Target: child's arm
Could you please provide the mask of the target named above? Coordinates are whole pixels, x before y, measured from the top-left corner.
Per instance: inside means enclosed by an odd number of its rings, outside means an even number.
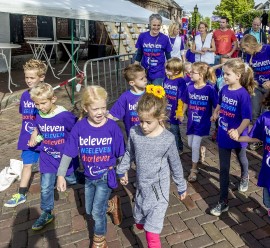
[[[40,138],[38,138],[39,136],[38,130],[39,129],[35,128],[31,135],[30,140],[28,142],[28,146],[30,147],[34,147],[38,144],[37,143],[41,142]]]
[[[109,113],[107,114],[107,118],[111,119],[115,121],[118,121],[119,119],[113,116]]]
[[[214,112],[211,117],[210,119],[213,123],[214,122],[217,120],[219,113],[220,109],[220,105],[218,103],[217,106],[214,111]]]
[[[186,111],[188,107],[189,106],[185,103],[184,103],[182,112],[182,116],[179,116],[178,120],[179,118],[179,121],[183,122]]]
[[[186,196],[186,192],[187,188],[186,180],[184,178],[183,170],[181,162],[177,149],[175,142],[175,139],[168,150],[168,160],[171,172],[172,172],[172,177],[177,187],[178,193],[180,200],[184,200]]]
[[[248,126],[250,122],[250,120],[248,119],[243,119],[240,125],[237,129],[232,129],[228,131],[228,133],[231,139],[236,140],[238,140],[240,136],[246,127],[248,127]]]
[[[69,166],[72,159],[72,158],[64,154],[63,155],[58,169],[57,176],[58,176],[57,181],[57,190],[61,192],[62,192],[66,190],[66,183],[65,176]]]
[[[239,142],[248,142],[250,143],[259,142],[262,140],[255,138],[254,138],[247,136],[240,136],[237,138],[234,134],[233,136],[235,130],[236,132],[236,129],[235,129],[230,129],[228,132],[229,135],[231,139],[232,139]]]

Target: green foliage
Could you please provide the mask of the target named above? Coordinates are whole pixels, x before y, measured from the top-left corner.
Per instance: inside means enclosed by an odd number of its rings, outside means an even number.
[[[243,13],[239,18],[239,24],[241,24],[241,27],[248,28],[246,27],[251,27],[252,22],[255,17],[260,17],[262,15],[263,11],[253,10],[250,11],[245,13]],[[268,13],[269,14],[270,16],[270,13]]]

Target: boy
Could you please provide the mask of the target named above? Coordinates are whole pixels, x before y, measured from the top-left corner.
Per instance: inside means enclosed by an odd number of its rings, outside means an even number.
[[[183,153],[183,144],[182,140],[179,126],[181,122],[180,122],[178,118],[183,115],[183,103],[181,98],[187,87],[185,81],[183,77],[183,64],[179,58],[175,58],[175,57],[168,60],[165,65],[166,76],[164,82],[164,87],[166,94],[167,102],[168,100],[167,110],[169,114],[169,118],[168,122],[170,123],[170,131],[174,134],[178,151],[180,155]]]
[[[144,68],[140,65],[136,64],[132,64],[127,66],[124,70],[123,74],[125,79],[131,87],[131,89],[123,93],[120,97],[115,103],[109,112],[108,117],[115,120],[123,120],[127,136],[129,137],[130,128],[135,125],[139,125],[139,119],[136,110],[137,104],[140,98],[144,93],[147,82],[146,74]]]
[[[65,143],[73,126],[76,122],[76,117],[62,106],[54,105],[57,99],[54,93],[52,86],[46,83],[37,86],[30,91],[30,95],[40,113],[36,114],[36,128],[32,134],[29,144],[30,148],[34,146],[40,141],[39,151],[40,149],[41,197],[41,205],[42,213],[32,226],[32,230],[40,230],[47,224],[51,222],[54,218],[52,211],[54,207],[54,187],[56,180],[56,176],[62,155]],[[77,176],[79,181],[80,173],[76,171],[79,165],[78,157],[73,159],[68,168],[65,178],[69,184],[73,184],[77,183]]]
[[[24,203],[26,200],[26,194],[28,189],[28,185],[31,177],[32,169],[32,165],[38,162],[39,157],[39,153],[36,149],[36,147],[29,147],[27,143],[30,139],[32,133],[34,129],[34,123],[36,116],[37,110],[33,102],[30,97],[29,90],[43,82],[45,78],[47,67],[42,61],[38,60],[31,59],[23,66],[25,77],[25,81],[29,89],[24,92],[21,97],[19,111],[22,116],[22,125],[20,135],[18,141],[18,150],[22,150],[21,157],[23,161],[23,167],[21,179],[19,188],[19,192],[13,195],[11,199],[7,201],[4,205],[6,207],[15,207],[20,204]]]

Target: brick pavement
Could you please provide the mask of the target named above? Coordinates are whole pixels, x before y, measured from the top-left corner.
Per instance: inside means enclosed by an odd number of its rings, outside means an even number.
[[[198,182],[188,185],[188,191],[189,195],[184,202],[180,202],[174,195],[176,187],[172,182],[169,205],[164,224],[164,228],[161,235],[162,247],[170,247],[177,248],[186,247],[190,248],[209,247],[221,248],[232,247],[270,247],[270,220],[265,209],[262,204],[262,190],[256,186],[257,177],[260,166],[260,156],[255,152],[247,154],[250,164],[250,187],[246,193],[239,193],[237,189],[240,173],[240,169],[235,156],[232,157],[230,192],[230,208],[228,213],[224,213],[220,218],[209,215],[209,208],[217,202],[218,198],[219,179],[218,156],[216,144],[206,137],[203,142],[207,149],[205,162],[200,167],[200,172],[198,176]],[[85,219],[84,200],[84,191],[83,186],[79,185],[68,189],[66,193],[56,193],[55,200],[55,221],[48,225],[44,230],[33,232],[30,227],[40,213],[39,204],[39,174],[35,173],[33,178],[26,203],[14,208],[4,208],[3,204],[18,188],[18,182],[14,183],[10,188],[0,194],[0,247],[12,247],[16,248],[25,247],[48,247],[52,248],[61,247],[69,248],[82,247],[89,247],[88,224]],[[120,226],[113,226],[110,216],[108,216],[108,227],[107,240],[110,248],[131,247],[146,247],[146,241],[143,232],[132,228],[134,222],[132,216],[133,197],[135,190],[130,183],[125,190],[121,185],[114,193],[121,195],[124,220]],[[4,110],[0,116],[1,129],[0,138],[0,169],[8,165],[10,158],[19,158],[20,153],[15,149],[20,125],[20,117],[17,113],[19,107],[11,106],[9,110]],[[187,141],[184,137],[185,152],[181,157],[186,178],[192,161],[190,150],[186,147]],[[70,108],[66,91],[62,89],[57,92],[60,100],[58,103]],[[132,169],[129,174],[131,182],[135,181],[135,173]]]

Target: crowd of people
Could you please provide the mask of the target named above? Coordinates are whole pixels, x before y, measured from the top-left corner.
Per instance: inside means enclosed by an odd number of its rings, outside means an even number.
[[[241,38],[240,47],[244,55],[242,59],[237,57],[238,41],[234,32],[228,28],[228,18],[220,17],[220,28],[209,34],[207,23],[200,22],[198,28],[199,32],[190,47],[190,51],[194,56],[192,62],[185,54],[185,41],[179,33],[179,24],[170,25],[168,36],[160,32],[162,20],[160,15],[154,14],[149,17],[150,31],[140,34],[136,45],[137,51],[134,64],[129,64],[122,73],[131,88],[120,96],[108,112],[107,101],[108,95],[105,89],[99,86],[87,86],[81,96],[81,113],[79,120],[63,107],[56,104],[57,100],[51,85],[44,82],[47,66],[39,60],[30,60],[24,65],[25,80],[29,89],[22,94],[20,105],[20,112],[22,116],[22,126],[18,145],[24,165],[19,190],[3,206],[14,207],[25,202],[31,174],[31,166],[39,161],[41,178],[41,206],[42,213],[32,226],[32,230],[40,230],[54,219],[54,186],[61,192],[66,190],[67,185],[79,183],[85,185],[85,206],[87,217],[94,219],[94,234],[92,248],[108,248],[105,237],[107,230],[106,213],[112,213],[114,224],[119,225],[122,220],[119,196],[110,197],[112,190],[118,187],[118,177],[122,186],[129,183],[128,171],[133,163],[136,168],[136,193],[133,213],[136,228],[145,231],[148,247],[161,248],[160,235],[169,201],[170,181],[170,173],[176,185],[180,200],[184,200],[187,194],[187,185],[184,175],[180,157],[183,152],[183,144],[180,130],[185,127],[181,124],[186,120],[186,136],[192,153],[190,170],[187,180],[191,183],[196,181],[199,170],[199,160],[204,161],[206,148],[201,145],[202,139],[210,134],[210,128],[214,122],[217,129],[217,143],[220,160],[220,200],[210,211],[211,215],[219,216],[229,209],[228,197],[230,162],[231,152],[235,152],[241,168],[241,175],[238,190],[245,193],[248,189],[249,179],[248,162],[246,152],[249,141],[255,146],[262,144],[268,148],[270,144],[270,111],[261,112],[270,105],[269,91],[270,87],[270,46],[265,43],[263,30],[257,28],[258,18],[254,19],[251,29]],[[260,173],[258,179],[258,186],[263,187],[263,199],[270,218],[270,186],[269,149],[265,148]],[[117,124],[116,120],[123,121],[128,139],[125,143],[123,132]],[[85,172],[78,170],[80,160]]]

